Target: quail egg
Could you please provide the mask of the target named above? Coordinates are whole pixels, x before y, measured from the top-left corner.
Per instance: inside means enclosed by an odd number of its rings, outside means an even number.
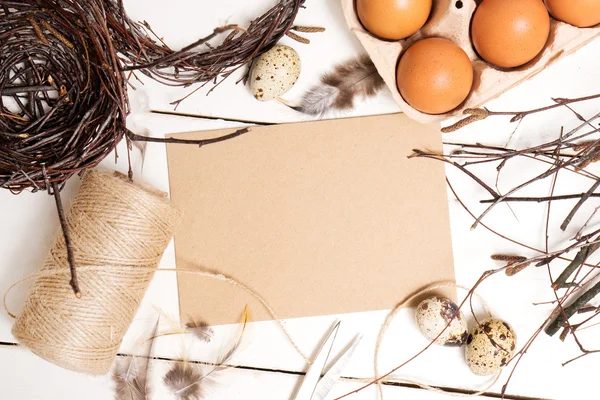
[[[466,321],[461,312],[457,316],[458,306],[449,299],[437,296],[434,296],[422,301],[418,306],[416,310],[416,322],[419,329],[426,338],[430,340],[435,340],[436,344],[448,346],[461,346],[466,343],[468,335],[468,330]]]
[[[512,327],[507,323],[499,319],[491,318],[484,321],[469,334],[465,351],[466,362],[473,373],[482,376],[494,374],[507,364],[514,354],[516,345],[516,335]]]
[[[288,91],[295,83],[300,75],[301,67],[300,59],[298,54],[293,48],[283,45],[277,45],[255,59],[250,72],[250,87],[255,98],[261,101],[266,101],[274,99]]]

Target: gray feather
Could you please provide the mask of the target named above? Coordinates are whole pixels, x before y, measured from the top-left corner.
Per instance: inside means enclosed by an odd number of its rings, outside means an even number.
[[[158,320],[149,339],[144,341],[142,348],[144,356],[119,356],[116,361],[113,373],[113,379],[115,383],[115,400],[146,400],[150,398],[150,385],[148,381],[148,374],[150,365],[150,361],[154,340],[158,327]]]
[[[207,342],[211,342],[214,332],[211,326],[205,321],[201,319],[197,320],[191,320],[186,323],[186,327],[187,331],[202,341]]]
[[[298,111],[312,115],[319,115],[324,114],[325,111],[330,109],[334,103],[339,93],[339,89],[333,86],[326,85],[322,86],[315,86],[308,91],[304,96],[300,105],[292,108]]]
[[[370,58],[366,54],[356,58],[336,66],[333,71],[322,76],[320,84],[314,86],[305,94],[299,105],[291,108],[301,112],[312,115],[323,115],[333,110],[344,110],[354,108],[354,102],[357,97],[364,98],[373,96],[379,92],[384,86],[384,82]]]
[[[166,373],[163,379],[165,384],[173,394],[177,400],[202,400],[202,386],[199,382],[204,378],[197,366],[187,362],[180,362],[174,364],[172,368]]]

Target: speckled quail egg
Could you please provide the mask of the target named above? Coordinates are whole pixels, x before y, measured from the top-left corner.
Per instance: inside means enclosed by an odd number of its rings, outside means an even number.
[[[465,352],[466,361],[469,367],[474,374],[483,376],[494,374],[507,364],[514,354],[516,343],[516,335],[512,327],[507,323],[499,319],[491,318],[481,322],[479,326],[475,327],[468,337]]]
[[[449,299],[437,296],[434,296],[422,301],[418,306],[416,310],[416,322],[419,329],[426,338],[430,340],[435,340],[436,344],[448,346],[461,346],[466,343],[468,335],[468,329],[466,321],[461,312],[457,315],[458,306]],[[449,327],[436,339],[436,338],[447,326]]]
[[[250,87],[255,98],[261,101],[266,101],[274,99],[288,91],[295,83],[300,75],[301,67],[300,59],[298,54],[293,48],[283,45],[277,45],[268,51],[257,57],[252,66],[250,73]]]

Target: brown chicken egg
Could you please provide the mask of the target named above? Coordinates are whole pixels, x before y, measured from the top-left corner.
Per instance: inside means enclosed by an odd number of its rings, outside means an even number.
[[[483,0],[474,13],[471,28],[471,33],[473,44],[478,54],[489,63],[502,68],[510,68],[522,65],[532,60],[543,50],[550,33],[550,18],[542,0]]]
[[[578,27],[588,27],[600,24],[600,0],[545,0],[545,3],[551,15],[556,19]]]
[[[429,38],[418,41],[408,48],[402,56],[398,64],[396,77],[399,91],[406,102],[419,111],[430,114],[443,114],[459,106],[469,94],[473,83],[473,68],[467,55],[460,47],[449,40],[441,38]]]
[[[356,10],[359,18],[364,27],[372,34],[381,38],[391,40],[397,40],[405,38],[415,33],[424,25],[428,18],[432,7],[432,0],[356,0]]]

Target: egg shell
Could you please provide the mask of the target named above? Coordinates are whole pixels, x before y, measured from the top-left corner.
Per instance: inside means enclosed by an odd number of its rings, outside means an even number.
[[[503,68],[510,68],[520,66],[534,59],[543,49],[548,39],[550,32],[550,17],[546,8],[541,0],[484,0],[476,9],[473,18],[471,28],[471,37],[476,51],[484,60],[493,65]]]
[[[464,50],[449,40],[442,38],[427,38],[417,42],[407,49],[401,57],[397,69],[397,85],[400,93],[406,102],[419,111],[430,114],[440,114],[448,112],[457,107],[466,99],[470,92],[473,82],[473,70],[471,62]]]
[[[356,10],[360,21],[367,30],[374,35],[387,40],[398,40],[403,39],[417,32],[426,22],[430,14],[432,6],[432,0],[356,0]]]
[[[565,59],[578,50],[600,37],[600,25],[591,28],[579,29],[568,24],[550,18],[550,35],[542,52],[530,62],[520,67],[507,71],[487,63],[477,55],[470,34],[473,15],[478,6],[487,0],[434,0],[431,14],[427,22],[417,33],[404,40],[392,41],[380,39],[368,32],[359,20],[356,10],[356,0],[341,0],[344,16],[350,30],[359,40],[372,59],[374,64],[401,110],[410,118],[423,123],[435,123],[444,121],[451,117],[460,119],[464,118],[463,112],[467,109],[484,107],[493,99],[533,77],[555,62]],[[445,114],[434,115],[421,112],[410,105],[401,95],[397,87],[397,71],[398,61],[403,52],[415,42],[426,37],[442,37],[450,39],[461,47],[467,53],[473,64],[474,74],[474,82],[471,93],[460,106]],[[539,0],[542,6],[544,1]]]
[[[453,318],[458,310],[458,306],[449,299],[437,296],[423,300],[418,306],[415,313],[415,317],[418,328],[429,341],[434,340],[448,325],[448,327],[435,341],[436,344],[450,346],[461,346],[466,343],[468,336],[468,329],[466,321],[462,313],[458,313],[457,317]]]
[[[514,354],[516,346],[516,335],[512,327],[504,321],[495,318],[491,318],[481,322],[479,326],[475,327],[469,335],[465,349],[465,357],[467,364],[473,373],[477,375],[484,376],[494,374],[507,364]]]
[[[277,45],[255,59],[250,72],[250,87],[255,98],[261,101],[266,101],[274,99],[287,92],[295,83],[300,75],[301,67],[300,59],[298,54],[293,48],[283,45]]]
[[[600,0],[545,0],[546,7],[552,16],[556,19],[578,27],[589,27],[600,24]]]

